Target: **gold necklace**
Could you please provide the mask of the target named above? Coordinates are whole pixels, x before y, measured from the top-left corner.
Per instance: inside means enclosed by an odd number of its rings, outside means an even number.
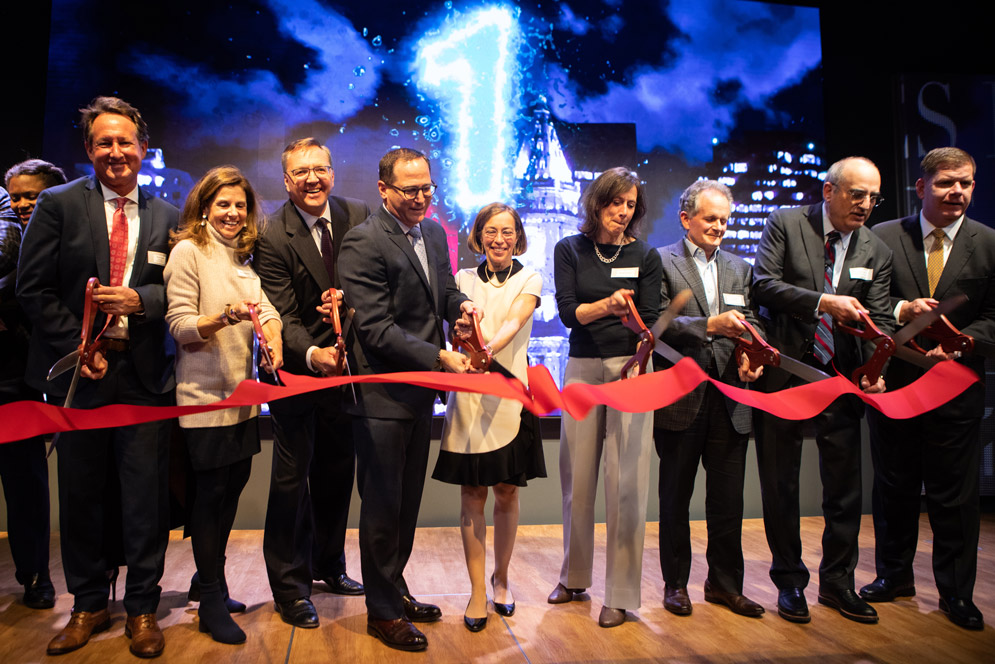
[[[502,282],[498,277],[499,272],[490,270],[488,265],[485,261],[485,275],[488,279],[488,283],[492,283],[497,288],[503,287],[507,282],[511,275],[511,265],[508,269],[508,274]]]

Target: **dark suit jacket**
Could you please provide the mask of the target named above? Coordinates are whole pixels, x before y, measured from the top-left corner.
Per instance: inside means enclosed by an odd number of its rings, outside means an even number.
[[[995,230],[966,217],[955,239],[933,298],[941,301],[960,294],[967,295],[969,300],[948,315],[950,322],[965,333],[990,342],[995,341]],[[872,229],[895,253],[890,291],[892,308],[900,301],[929,296],[924,246],[918,214],[880,224]],[[953,417],[982,417],[984,408],[984,357],[969,355],[958,360],[975,371],[982,382],[941,408],[943,415]],[[889,389],[893,390],[911,383],[923,374],[924,370],[906,362],[896,360],[890,363],[886,377]],[[916,341],[926,349],[934,347],[936,342],[920,337]]]
[[[812,350],[818,318],[816,309],[823,290],[825,255],[821,202],[812,206],[778,209],[768,219],[758,247],[753,271],[755,300],[771,344],[790,357],[800,359]],[[850,239],[836,293],[855,297],[867,308],[873,321],[887,334],[894,328],[888,291],[892,267],[892,251],[868,228],[861,227],[854,231]],[[834,328],[835,361],[841,372],[847,378],[870,357],[874,345],[858,343],[859,339]],[[790,376],[785,371],[768,366],[761,379],[766,389],[780,389]],[[854,278],[853,268],[871,270],[871,279]]]
[[[90,176],[44,190],[39,196],[30,222],[25,230],[18,263],[17,298],[33,326],[26,380],[31,387],[53,394],[66,393],[71,376],[68,372],[52,383],[46,381],[47,372],[56,361],[76,348],[80,342],[85,288],[89,277],[98,277],[101,284],[109,284],[109,244],[103,196],[96,177]],[[139,189],[140,228],[131,278],[129,284],[141,297],[145,313],[128,316],[131,356],[143,386],[152,394],[164,394],[174,388],[173,362],[175,350],[165,322],[164,263],[169,250],[169,232],[177,227],[179,210],[161,199],[150,197]],[[97,318],[98,331],[106,318],[100,313]]]
[[[459,305],[468,298],[457,289],[453,276],[445,230],[435,222],[425,219],[420,225],[428,259],[430,276],[426,278],[413,248],[393,217],[381,206],[361,224],[348,232],[343,243],[338,265],[346,300],[355,310],[353,329],[356,338],[351,346],[349,362],[354,374],[364,375],[394,372],[431,370],[444,343],[443,319],[452,323],[460,316]],[[357,415],[393,419],[419,418],[429,412],[436,393],[429,389],[406,385],[357,384],[358,404],[347,402],[346,409]]]
[[[661,287],[661,311],[665,310],[675,294],[690,288],[694,296],[662,334],[662,340],[686,356],[692,358],[712,377],[738,387],[746,387],[739,379],[737,367],[732,357],[735,341],[721,335],[708,340],[706,333],[708,307],[704,289],[697,267],[683,239],[676,243],[659,249],[663,267],[663,277]],[[734,310],[742,312],[749,323],[759,328],[759,323],[753,309],[750,294],[752,278],[751,266],[742,259],[725,251],[719,251],[715,258],[718,282],[719,313]],[[656,410],[654,426],[676,431],[686,430],[694,420],[704,399],[706,384],[703,383],[689,394],[670,406]],[[726,404],[734,429],[742,434],[750,431],[751,411],[749,407],[727,398]],[[654,366],[661,369],[672,365],[658,354],[654,359]],[[743,304],[728,304],[723,294],[743,297]],[[714,357],[715,369],[709,372]]]
[[[322,316],[315,309],[321,302],[321,293],[332,287],[341,288],[340,279],[333,284],[329,278],[322,257],[306,224],[294,204],[289,200],[267,220],[267,225],[255,249],[253,266],[269,299],[282,316],[285,367],[288,372],[301,375],[316,375],[307,368],[306,353],[311,346],[325,347],[333,345],[335,337],[333,327],[322,321]],[[328,198],[332,227],[333,243],[338,256],[347,231],[361,223],[369,214],[369,207],[365,201],[334,196]]]
[[[37,398],[37,393],[24,385],[26,359],[30,333],[30,327],[15,296],[16,267],[22,234],[22,225],[10,208],[8,193],[0,186],[0,404],[24,399]]]

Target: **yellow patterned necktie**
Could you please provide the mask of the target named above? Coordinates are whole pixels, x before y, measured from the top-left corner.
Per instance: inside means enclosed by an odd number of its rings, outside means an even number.
[[[933,239],[927,258],[927,271],[929,292],[931,298],[935,291],[943,270],[944,265],[943,254],[943,239],[946,233],[941,229],[938,228],[933,230],[930,235]]]

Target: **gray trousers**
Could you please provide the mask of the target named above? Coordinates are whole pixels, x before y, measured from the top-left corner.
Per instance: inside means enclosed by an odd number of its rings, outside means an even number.
[[[559,581],[568,588],[589,588],[592,584],[594,539],[594,517],[599,469],[603,459],[605,490],[607,533],[607,554],[604,604],[610,608],[636,610],[641,604],[640,586],[651,456],[653,447],[652,431],[653,413],[625,413],[598,404],[583,420],[577,420],[564,413],[561,420],[560,471],[563,504],[564,558]],[[600,358],[571,358],[567,364],[564,387],[574,383],[597,385],[616,381],[628,357]]]

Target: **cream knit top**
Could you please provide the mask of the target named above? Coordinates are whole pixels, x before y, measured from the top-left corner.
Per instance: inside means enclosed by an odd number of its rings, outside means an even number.
[[[182,240],[171,251],[164,273],[167,301],[166,321],[177,345],[176,382],[176,397],[178,406],[214,403],[231,395],[238,383],[253,376],[253,334],[251,322],[244,322],[223,328],[206,339],[200,336],[196,326],[200,317],[217,315],[223,311],[226,304],[235,304],[244,300],[259,301],[258,315],[261,323],[281,319],[261,287],[260,279],[248,264],[241,264],[235,259],[234,242],[224,239],[212,226],[208,225],[210,243],[202,248],[189,240]],[[181,416],[179,420],[182,428],[197,428],[233,425],[258,415],[260,407],[252,406]]]

